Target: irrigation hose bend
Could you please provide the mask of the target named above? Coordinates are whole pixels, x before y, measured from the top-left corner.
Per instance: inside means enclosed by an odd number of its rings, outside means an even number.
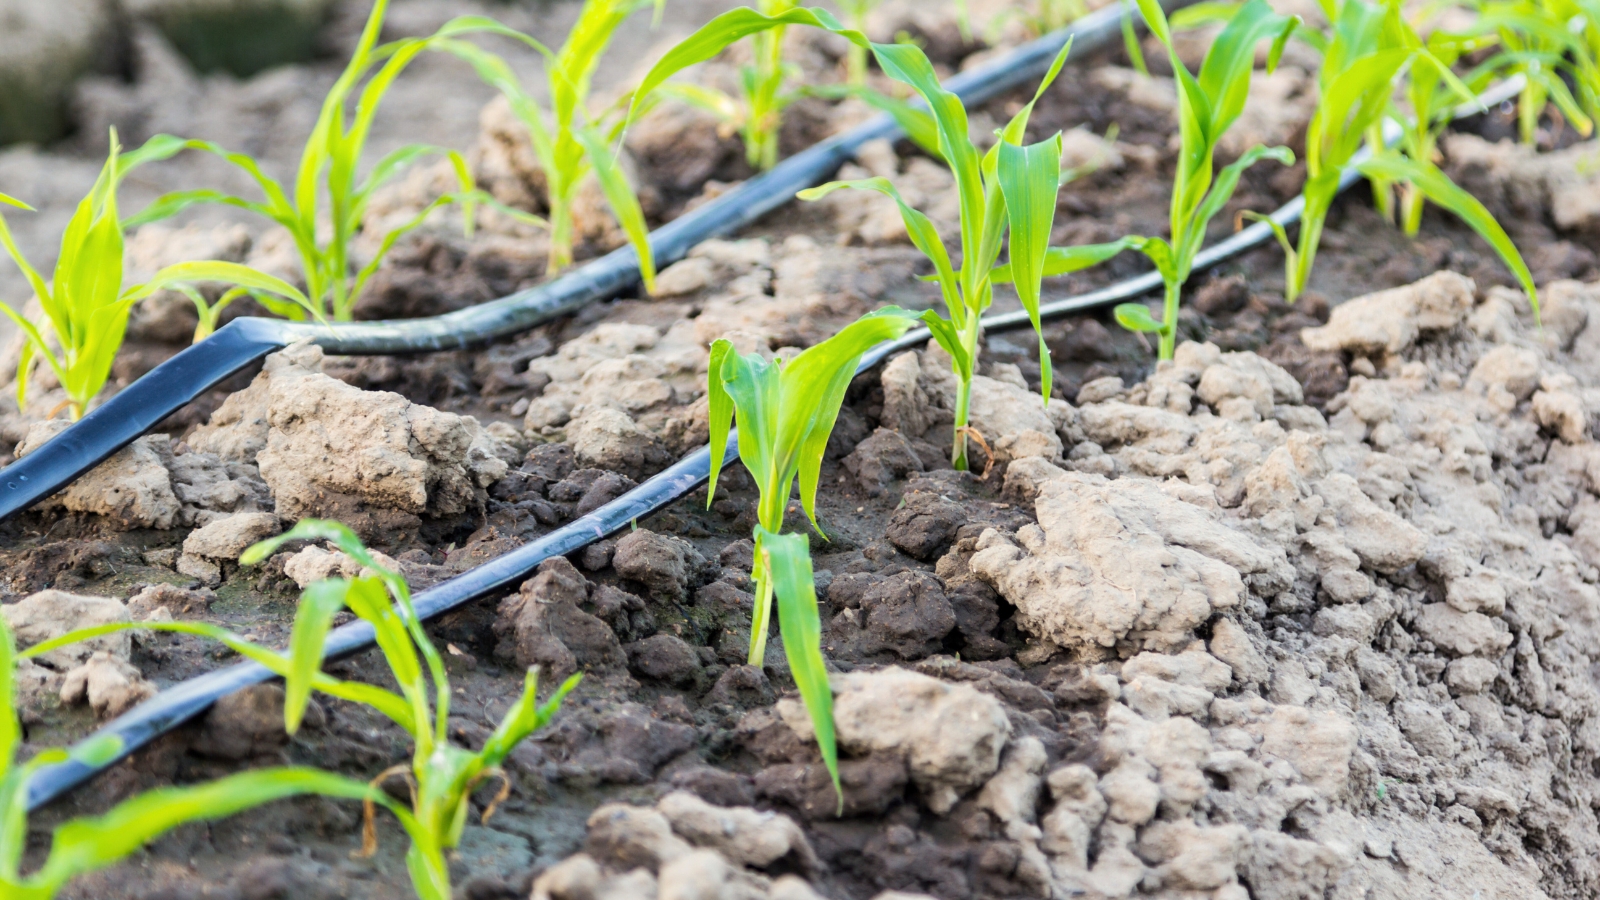
[[[710,449],[704,446],[610,503],[540,538],[414,596],[417,614],[425,620],[512,587],[546,559],[572,553],[683,497],[709,479]],[[77,744],[114,735],[123,741],[119,757],[95,767],[73,759],[37,770],[29,784],[28,809],[39,809],[164,734],[199,715],[224,695],[274,678],[270,671],[256,663],[240,663],[182,682],[120,716]],[[270,320],[251,319],[224,338],[226,328],[167,363],[188,356],[187,371],[206,373],[223,367],[215,358],[252,353],[253,360],[283,344],[249,330]],[[1161,285],[1153,272],[1099,290],[1041,306],[1041,319],[1052,320],[1141,296]],[[1195,271],[1211,267],[1269,240],[1273,232],[1263,223],[1239,231],[1197,256]],[[331,661],[371,648],[375,638],[371,625],[357,620],[330,632],[324,656]],[[922,330],[869,350],[857,368],[865,373],[892,354],[924,344],[930,336]],[[1483,93],[1478,102],[1457,108],[1456,116],[1473,115],[1514,96],[1521,85],[1512,80]],[[982,321],[989,332],[1029,327],[1029,318],[1021,312],[990,315]],[[1298,220],[1302,204],[1298,198],[1278,209],[1271,218],[1286,227]],[[728,435],[727,462],[737,457],[737,431]],[[1360,178],[1352,168],[1341,177],[1341,190]],[[214,342],[219,349],[209,356],[192,352]],[[140,388],[142,380],[118,395],[118,399]],[[1394,140],[1399,132],[1386,131],[1386,139]]]

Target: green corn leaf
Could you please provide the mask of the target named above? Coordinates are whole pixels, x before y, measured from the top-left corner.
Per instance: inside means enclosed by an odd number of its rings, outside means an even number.
[[[831,689],[820,645],[820,619],[808,543],[804,535],[771,533],[758,526],[757,533],[777,599],[780,627],[789,666],[813,727],[818,746],[835,788],[841,815],[843,807],[842,787],[840,783]]]
[[[1125,53],[1128,57],[1133,68],[1141,74],[1148,76],[1150,72],[1134,27],[1131,14],[1125,11],[1121,18],[1121,29]],[[1126,8],[1128,0],[1121,0]]]
[[[321,321],[321,313],[314,302],[298,289],[284,280],[241,264],[218,261],[180,263],[163,268],[148,282],[129,290],[125,298],[134,300],[141,299],[169,286],[181,283],[218,282],[281,296],[297,304]]]
[[[694,108],[709,112],[725,122],[738,122],[743,116],[737,100],[726,93],[715,88],[684,82],[671,82],[660,85],[655,91],[655,96],[661,96],[676,100]],[[648,100],[643,98],[639,101],[640,115],[645,110]]]
[[[797,196],[802,200],[815,201],[839,189],[854,189],[871,190],[888,196],[896,203],[911,241],[934,265],[936,279],[952,320],[958,323],[964,321],[966,310],[961,298],[958,277],[943,242],[931,220],[924,214],[905,203],[895,186],[887,178],[876,177],[862,180],[833,182],[798,192]]]
[[[867,39],[860,33],[843,27],[831,14],[822,9],[792,8],[774,15],[767,15],[748,8],[737,8],[717,16],[674,47],[652,67],[636,88],[628,116],[630,122],[636,119],[643,98],[677,72],[715,57],[729,46],[746,37],[778,27],[790,25],[805,25],[822,28],[840,34],[858,45],[867,46]]]
[[[177,826],[196,821],[208,821],[227,817],[278,799],[313,794],[345,799],[370,800],[394,808],[393,802],[375,788],[342,776],[307,768],[273,768],[240,773],[194,787],[178,787],[153,790],[120,804],[102,816],[72,820],[55,830],[49,855],[40,870],[27,881],[44,889],[47,895],[75,877],[108,866],[139,850],[144,844]]]
[[[40,274],[29,262],[16,243],[4,216],[0,214],[0,242],[11,259],[22,272],[37,297],[44,301],[52,296],[49,286]],[[31,210],[31,207],[6,197],[11,205]]]
[[[404,623],[392,603],[387,588],[381,579],[373,577],[363,577],[348,580],[344,600],[352,612],[373,626],[376,641],[403,692],[415,702],[415,696],[420,687],[422,675],[421,662]]]
[[[1113,311],[1114,318],[1123,327],[1131,331],[1146,333],[1154,333],[1162,331],[1165,326],[1153,318],[1148,307],[1139,303],[1123,303],[1115,307]]]
[[[297,732],[312,692],[315,675],[320,672],[326,639],[336,614],[344,608],[345,584],[334,580],[314,582],[303,592],[296,613],[289,646],[290,670],[285,682],[285,728],[291,735]]]
[[[16,662],[16,651],[15,642],[8,621],[0,616],[0,775],[10,766],[16,749],[21,740],[21,730],[15,714],[15,696],[14,673]]]
[[[863,86],[837,85],[808,85],[803,88],[804,94],[829,99],[856,98],[871,107],[891,116],[909,140],[930,155],[942,159],[939,148],[937,127],[931,115],[925,110],[906,101]]]
[[[291,665],[286,657],[244,639],[223,628],[205,623],[179,622],[162,622],[111,623],[75,630],[65,635],[35,644],[21,653],[20,657],[34,657],[61,647],[113,633],[142,630],[191,635],[214,640],[281,677],[288,677]],[[340,698],[370,706],[409,731],[414,727],[411,710],[403,699],[384,689],[355,682],[344,682],[320,672],[314,676],[314,686],[318,691]]]
[[[721,370],[715,375],[721,379],[734,408],[738,424],[738,450],[740,459],[756,480],[762,499],[757,519],[771,523],[769,527],[781,527],[789,487],[793,480],[792,472],[784,481],[781,492],[778,485],[783,472],[778,432],[782,418],[779,367],[756,354],[737,355],[729,353],[724,358]]]
[[[642,278],[647,292],[654,293],[656,269],[646,220],[636,194],[601,135],[591,128],[575,130],[574,136],[584,148],[602,190],[638,259]]]
[[[902,336],[917,321],[916,315],[896,307],[885,307],[858,319],[829,338],[802,352],[784,366],[779,377],[780,419],[777,428],[777,449],[781,456],[779,486],[786,501],[792,472],[798,473],[802,508],[815,529],[822,534],[814,509],[824,452],[860,357],[875,345]]]
[[[1042,278],[1056,211],[1061,153],[1061,138],[1059,133],[1050,139],[1023,147],[1005,142],[999,143],[998,180],[1004,194],[1010,233],[1009,253],[1016,292],[1034,327],[1039,343],[1042,394],[1047,403],[1050,394],[1052,375],[1050,353],[1043,336],[1039,308]]]
[[[1195,3],[1174,11],[1169,20],[1171,28],[1176,31],[1187,31],[1213,24],[1226,24],[1242,8],[1243,3],[1236,0],[1208,0]]]
[[[951,357],[954,370],[963,381],[970,381],[974,373],[974,360],[968,352],[956,327],[951,321],[942,318],[931,310],[923,313],[919,318],[929,330],[936,343]]]
[[[872,49],[886,75],[913,88],[927,104],[937,127],[940,151],[955,178],[959,199],[963,249],[969,252],[981,246],[984,223],[980,218],[987,204],[981,173],[980,160],[968,134],[968,118],[963,104],[958,96],[944,89],[925,54],[913,45],[893,45],[873,44]],[[975,270],[967,266],[974,274],[965,294],[970,306],[977,286]]]
[[[1139,236],[1126,236],[1117,240],[1099,244],[1048,248],[1043,261],[1041,273],[1043,277],[1054,277],[1069,274],[1098,265],[1129,249],[1140,250],[1149,239]],[[1012,266],[1008,263],[991,269],[991,282],[998,284],[1012,283]]]
[[[708,370],[708,409],[710,464],[707,497],[708,510],[714,499],[720,472],[725,458],[728,439],[734,411],[734,403],[725,386],[725,366],[729,357],[737,355],[733,344],[725,339],[716,339],[711,346]]]
[[[1480,201],[1458,186],[1435,165],[1390,154],[1373,156],[1359,165],[1362,174],[1412,183],[1432,202],[1454,213],[1476,231],[1497,253],[1522,286],[1537,318],[1540,308],[1533,277],[1517,248],[1505,231]]]
[[[1029,101],[1020,108],[1000,131],[1000,140],[996,145],[996,149],[1003,143],[1019,144],[1023,141],[1031,114],[1037,103],[1044,93],[1055,81],[1065,64],[1073,45],[1073,38],[1069,37],[1055,56],[1050,67],[1037,86],[1035,93]]]
[[[582,680],[582,673],[572,674],[564,681],[544,704],[539,704],[537,698],[539,668],[531,666],[525,674],[524,691],[517,704],[508,711],[495,731],[485,742],[478,759],[487,767],[498,766],[522,740],[546,725],[558,712],[563,700]]]

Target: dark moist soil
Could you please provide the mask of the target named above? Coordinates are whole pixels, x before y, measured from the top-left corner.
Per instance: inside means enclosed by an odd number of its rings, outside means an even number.
[[[774,768],[815,757],[766,733],[740,733],[741,716],[791,688],[777,635],[762,671],[743,665],[748,638],[749,536],[756,493],[742,468],[726,472],[710,510],[703,487],[636,526],[689,541],[698,553],[682,596],[622,577],[609,565],[616,537],[573,555],[571,562],[592,585],[587,611],[605,620],[629,656],[628,669],[590,675],[555,722],[510,757],[514,790],[487,827],[471,826],[453,867],[461,896],[478,899],[524,897],[534,874],[578,848],[588,814],[602,801],[648,800],[673,787],[686,787],[717,803],[767,805],[800,819],[828,868],[816,886],[831,897],[866,897],[887,886],[923,889],[953,898],[977,895],[986,835],[963,833],[941,820],[910,846],[884,840],[887,826],[925,824],[894,783],[852,791],[852,814],[837,820],[813,764],[779,779]],[[877,426],[883,395],[873,374],[854,383],[824,464],[819,514],[830,541],[813,540],[827,657],[838,670],[889,662],[1009,685],[1009,701],[1049,727],[1051,759],[1072,760],[1093,752],[1092,708],[1076,698],[1062,666],[1018,664],[1025,647],[1005,603],[981,583],[947,587],[935,576],[935,562],[952,548],[961,553],[991,524],[1013,531],[1031,515],[1000,492],[1001,471],[982,476],[949,470],[942,447],[916,446],[921,471],[873,497],[839,462]],[[1282,302],[1282,256],[1274,246],[1252,251],[1194,279],[1182,315],[1183,337],[1213,341],[1227,350],[1256,350],[1296,374],[1317,406],[1345,387],[1347,358],[1305,349],[1297,331],[1326,319],[1330,305],[1448,267],[1487,285],[1511,282],[1488,248],[1456,221],[1430,210],[1414,242],[1378,219],[1364,190],[1356,188],[1334,205],[1309,293],[1294,307]],[[385,898],[407,895],[401,834],[386,821],[376,858],[358,859],[360,812],[351,805],[313,799],[280,803],[220,823],[179,828],[127,862],[73,884],[68,898]],[[368,710],[323,698],[294,739],[282,735],[270,687],[231,705],[156,742],[90,785],[33,817],[28,859],[41,859],[53,826],[155,786],[204,780],[249,766],[293,762],[368,777],[409,756],[406,737]],[[484,348],[419,356],[330,361],[329,372],[363,388],[396,391],[417,402],[521,427],[511,405],[541,387],[512,372],[600,322],[667,323],[698,312],[693,303],[622,299]],[[1059,204],[1055,243],[1082,243],[1166,230],[1170,122],[1138,106],[1085,91],[1054,90],[1040,103],[1030,138],[1082,123],[1099,133],[1115,122],[1122,141],[1162,148],[1159,174],[1137,168],[1088,176],[1066,187]],[[145,584],[193,582],[145,560],[146,551],[179,546],[182,532],[116,532],[71,515],[29,513],[0,526],[0,595],[9,600],[49,586],[125,598]],[[554,445],[536,449],[517,475],[496,485],[482,519],[438,524],[429,540],[381,548],[410,565],[420,589],[552,530],[577,512],[571,461]],[[428,624],[453,677],[452,736],[478,746],[512,701],[522,680],[505,637],[495,633],[496,601],[484,600]],[[1132,383],[1151,368],[1150,348],[1101,313],[1050,324],[1045,333],[1057,364],[1055,392],[1070,399],[1085,382],[1112,374]],[[274,562],[257,571],[229,573],[202,617],[275,646],[286,642],[298,592]],[[132,662],[163,687],[239,660],[203,641],[159,635],[139,642]],[[1513,210],[1502,221],[1533,253],[1536,279],[1592,276],[1596,257]],[[1250,171],[1212,231],[1222,237],[1239,209],[1270,210],[1293,196],[1301,175],[1265,162]],[[445,259],[442,267],[404,270],[410,298],[437,296],[439,306],[412,305],[414,315],[456,306],[462,256],[415,251],[396,260]],[[96,724],[85,707],[57,707],[29,714],[30,748],[70,742]],[[794,233],[832,243],[831,224],[814,206],[789,206],[751,230],[777,242]],[[1047,284],[1047,297],[1064,297],[1141,273],[1146,262],[1130,253],[1094,270]],[[1036,384],[1040,371],[1030,335],[990,334],[984,361],[1015,364]],[[246,370],[164,421],[161,429],[180,437],[254,374]],[[115,375],[124,386],[177,348],[130,346]],[[388,684],[381,658],[371,651],[331,666],[339,676]],[[879,300],[926,307],[937,299],[926,285],[908,280]],[[1500,111],[1462,126],[1493,138],[1507,133],[1512,119]],[[1020,90],[987,110],[998,120],[1026,98]],[[674,656],[656,634],[681,638],[693,654]],[[857,619],[872,609],[866,628],[834,628],[839,617]],[[613,494],[632,483],[612,476]]]

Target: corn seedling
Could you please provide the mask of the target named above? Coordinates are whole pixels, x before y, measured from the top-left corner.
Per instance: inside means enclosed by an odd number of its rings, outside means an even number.
[[[996,144],[981,155],[969,136],[967,112],[960,98],[942,87],[926,54],[913,44],[874,44],[858,31],[846,28],[823,9],[797,8],[775,17],[745,8],[723,14],[669,52],[644,78],[640,91],[648,91],[675,72],[709,58],[743,36],[797,24],[826,29],[870,50],[885,75],[908,86],[928,105],[926,112],[898,102],[884,103],[912,140],[943,159],[954,175],[959,197],[962,268],[957,271],[935,227],[925,215],[906,204],[890,180],[878,178],[832,183],[798,193],[802,199],[815,200],[842,188],[880,191],[895,200],[912,243],[931,260],[950,319],[931,312],[923,316],[939,345],[951,356],[959,382],[954,419],[952,465],[966,470],[971,387],[981,330],[980,317],[992,302],[995,266],[1009,227],[1011,264],[1005,271],[1038,330],[1040,279],[1089,267],[1135,244],[1138,239],[1077,248],[1049,249],[1057,195],[1062,181],[1060,134],[1028,146],[1021,145],[1034,104],[1059,74],[1070,50],[1070,41],[1058,53],[1032,99],[1001,129]],[[1049,355],[1041,337],[1042,388],[1048,399],[1051,377]]]
[[[1437,141],[1458,102],[1467,101],[1502,68],[1498,61],[1489,61],[1461,80],[1449,68],[1464,54],[1484,45],[1485,39],[1435,33],[1424,43],[1392,3],[1380,9],[1360,0],[1345,0],[1324,56],[1320,104],[1310,124],[1307,139],[1307,179],[1298,248],[1291,247],[1281,227],[1273,225],[1287,256],[1286,296],[1291,302],[1305,288],[1322,228],[1337,189],[1339,173],[1352,159],[1363,137],[1374,150],[1374,157],[1358,166],[1373,184],[1380,210],[1392,210],[1391,187],[1399,183],[1401,220],[1408,236],[1417,234],[1425,201],[1430,200],[1455,213],[1489,243],[1520,282],[1537,310],[1537,296],[1531,275],[1514,243],[1479,201],[1453,183],[1437,166]],[[1402,125],[1398,152],[1386,149],[1382,134],[1386,116]],[[1392,101],[1395,79],[1403,76],[1410,116],[1396,108]]]
[[[1594,33],[1596,24],[1590,21],[1597,8],[1568,0],[1515,0],[1481,4],[1476,30],[1497,37],[1503,49],[1487,64],[1506,75],[1522,75],[1525,81],[1518,99],[1519,136],[1524,143],[1533,144],[1540,116],[1551,103],[1586,137],[1593,129],[1591,114],[1600,95],[1600,70]],[[1589,112],[1567,84],[1569,78],[1578,88],[1581,95],[1588,101]]]
[[[789,86],[799,76],[795,66],[782,61],[782,44],[788,25],[818,25],[820,15],[836,29],[843,29],[830,13],[797,6],[794,0],[760,0],[757,10],[743,7],[721,14],[674,47],[651,70],[636,91],[628,117],[630,121],[642,111],[644,100],[655,91],[713,114],[742,136],[748,164],[759,170],[767,170],[777,163],[779,138],[784,110],[805,92]],[[752,39],[752,62],[740,68],[740,96],[735,97],[715,88],[678,82],[666,83],[666,78],[688,66],[707,61],[746,36]]]
[[[1341,173],[1376,127],[1379,131],[1398,77],[1408,64],[1430,67],[1438,62],[1422,53],[1421,42],[1401,17],[1397,3],[1374,4],[1359,0],[1344,0],[1334,16],[1331,36],[1320,42],[1323,59],[1318,78],[1318,104],[1308,126],[1306,141],[1306,180],[1302,193],[1304,201],[1297,247],[1284,242],[1286,258],[1286,299],[1292,303],[1305,288],[1329,210],[1338,193]]]
[[[253,201],[212,189],[185,190],[164,195],[126,223],[127,227],[167,218],[194,204],[217,203],[244,209],[274,221],[289,232],[299,257],[309,303],[268,303],[273,312],[295,319],[318,318],[349,320],[360,293],[398,239],[423,224],[434,210],[457,203],[463,208],[464,227],[470,235],[476,206],[493,200],[474,186],[466,161],[459,152],[421,144],[406,145],[383,156],[363,179],[358,177],[359,161],[381,101],[395,80],[418,55],[465,34],[486,33],[524,39],[520,34],[483,17],[465,16],[449,21],[430,37],[404,39],[381,45],[377,44],[388,0],[376,0],[350,61],[326,97],[304,151],[291,190],[266,174],[254,159],[207,141],[189,140],[180,146],[213,154],[244,171],[262,192],[263,200]],[[435,199],[415,217],[383,235],[370,261],[356,269],[350,252],[374,193],[418,160],[431,155],[448,157],[460,188]],[[354,96],[354,115],[345,109]]]
[[[953,426],[952,465],[967,469],[971,384],[976,367],[982,313],[992,304],[994,283],[1012,282],[1038,333],[1041,278],[1064,274],[1094,265],[1135,244],[1127,241],[1073,248],[1049,248],[1057,196],[1062,179],[1060,134],[1026,146],[1020,144],[1035,103],[1059,73],[1070,50],[1070,41],[1058,54],[1032,99],[999,131],[999,140],[982,156],[969,137],[967,113],[959,97],[943,89],[924,53],[913,45],[869,44],[881,67],[890,77],[909,85],[926,102],[929,112],[907,110],[901,117],[909,133],[934,146],[955,177],[959,195],[961,268],[956,270],[936,228],[924,214],[905,203],[890,180],[878,178],[828,184],[799,193],[801,199],[816,199],[843,188],[875,190],[895,200],[912,243],[931,260],[949,319],[930,313],[924,316],[937,342],[950,355],[959,382]],[[1052,379],[1050,355],[1040,333],[1041,387],[1047,401]],[[1007,234],[1010,264],[996,269],[996,263]]]
[[[71,636],[35,646],[18,654],[6,621],[0,617],[0,895],[11,900],[51,900],[71,879],[113,864],[141,849],[146,843],[182,824],[220,819],[278,799],[310,794],[391,804],[388,798],[367,784],[313,769],[282,767],[248,771],[199,785],[152,790],[123,802],[102,815],[72,819],[55,829],[48,854],[39,868],[24,876],[21,859],[29,843],[28,791],[31,778],[43,767],[70,761],[98,768],[118,757],[123,744],[115,737],[91,740],[71,750],[46,748],[20,764],[16,758],[23,739],[16,709],[15,670],[18,659],[32,657],[77,639]]]
[[[39,325],[11,306],[0,301],[0,311],[16,323],[25,336],[16,377],[18,407],[26,407],[30,371],[40,358],[49,366],[67,397],[65,404],[73,421],[81,417],[107,381],[116,353],[123,341],[130,312],[135,303],[162,288],[204,281],[228,282],[282,298],[284,303],[306,303],[306,298],[290,284],[240,265],[222,262],[191,262],[168,267],[144,284],[123,287],[124,226],[118,216],[116,193],[122,178],[139,165],[172,157],[183,148],[185,142],[168,136],[157,136],[135,151],[122,154],[113,129],[110,154],[89,194],[81,201],[63,234],[53,278],[48,282],[25,258],[0,215],[0,242],[27,279],[47,319]],[[0,193],[0,203],[29,211],[25,203]]]
[[[518,37],[545,57],[550,108],[547,113],[522,87],[518,79],[503,59],[462,40],[445,38],[435,41],[436,48],[456,55],[472,64],[482,79],[502,92],[528,131],[533,151],[546,177],[549,242],[547,274],[555,273],[573,263],[573,202],[577,189],[590,174],[595,176],[617,220],[637,254],[646,288],[653,291],[655,270],[644,215],[636,195],[608,145],[621,127],[620,121],[607,128],[604,115],[591,122],[587,105],[593,72],[617,28],[634,12],[652,5],[659,16],[664,0],[586,0],[577,22],[559,51],[552,51],[532,38]]]
[[[1434,32],[1426,41],[1427,50],[1440,66],[1416,66],[1407,72],[1402,92],[1407,109],[1391,108],[1390,118],[1403,126],[1396,150],[1413,160],[1437,163],[1441,158],[1438,142],[1462,98],[1460,85],[1446,78],[1447,71],[1466,55],[1495,43],[1493,37],[1477,37]],[[1418,233],[1426,198],[1414,185],[1407,183],[1396,185],[1380,178],[1371,178],[1376,205],[1388,220],[1395,221],[1395,193],[1398,186],[1398,219],[1406,234],[1413,237]],[[1496,67],[1485,64],[1474,69],[1461,80],[1469,96],[1484,87],[1495,75]],[[1380,124],[1369,129],[1368,143],[1379,152],[1386,152]]]
[[[820,646],[820,622],[811,569],[808,539],[803,535],[782,533],[791,493],[798,479],[801,508],[819,534],[815,505],[824,451],[861,356],[874,345],[900,336],[918,320],[917,315],[891,306],[859,319],[835,335],[786,361],[769,362],[757,354],[738,355],[729,341],[717,340],[710,349],[708,386],[711,457],[707,503],[712,503],[733,420],[737,413],[739,457],[755,481],[760,495],[754,538],[755,551],[752,577],[756,585],[749,663],[762,666],[775,597],[787,661],[816,732],[817,742],[837,792],[839,788],[831,693]]]
[[[1171,201],[1169,239],[1144,238],[1138,246],[1154,263],[1164,283],[1163,317],[1157,321],[1143,303],[1122,303],[1113,312],[1119,324],[1132,331],[1158,335],[1160,360],[1171,359],[1176,345],[1178,311],[1182,288],[1189,276],[1194,259],[1204,241],[1207,224],[1230,200],[1244,171],[1261,159],[1272,159],[1286,165],[1293,163],[1293,153],[1285,147],[1254,146],[1218,174],[1212,170],[1216,145],[1243,111],[1250,85],[1256,46],[1261,40],[1272,38],[1267,69],[1274,69],[1286,43],[1298,25],[1299,19],[1276,14],[1264,0],[1252,0],[1239,7],[1208,49],[1197,77],[1189,71],[1174,48],[1171,29],[1157,0],[1138,0],[1139,8],[1150,30],[1167,49],[1177,83],[1181,146]]]
[[[375,853],[374,803],[392,811],[411,842],[405,859],[414,890],[421,900],[449,900],[451,892],[446,854],[457,846],[468,818],[471,794],[490,780],[499,779],[502,790],[483,812],[487,819],[511,788],[501,763],[520,742],[550,721],[582,676],[570,676],[543,705],[537,702],[538,669],[527,670],[522,694],[478,753],[450,744],[447,729],[452,694],[441,656],[420,625],[404,578],[381,565],[349,528],[335,521],[305,520],[286,533],[248,548],[239,560],[245,565],[260,563],[288,541],[325,539],[363,566],[367,574],[351,579],[330,579],[312,583],[301,596],[287,653],[265,648],[218,626],[195,622],[116,623],[83,629],[35,647],[35,652],[117,631],[140,629],[201,636],[218,642],[285,679],[285,728],[296,734],[313,691],[369,707],[397,724],[414,738],[412,762],[391,767],[370,782],[374,788],[391,779],[401,778],[411,790],[410,809],[391,801],[379,791],[363,795],[368,801],[363,853]],[[322,671],[323,651],[336,614],[346,609],[369,624],[399,691],[335,678]]]

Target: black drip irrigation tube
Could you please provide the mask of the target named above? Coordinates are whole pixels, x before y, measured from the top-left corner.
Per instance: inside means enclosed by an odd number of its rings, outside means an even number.
[[[95,420],[83,436],[61,448],[95,454],[98,463],[217,381],[293,341],[309,336],[325,349],[342,354],[415,352],[459,347],[522,330],[624,289],[638,280],[633,252],[621,249],[547,285],[433,319],[341,325],[335,329],[254,318],[239,319],[155,369],[36,452],[0,472],[6,492],[0,519],[54,492],[90,467],[64,460],[29,471],[20,468]],[[702,447],[608,504],[538,539],[414,596],[417,615],[425,620],[513,586],[545,560],[572,553],[683,497],[709,479],[710,447]],[[785,202],[795,192],[825,179],[866,140],[900,134],[885,116],[793,156],[764,175],[651,234],[660,259],[679,259],[698,241],[732,232]],[[179,683],[113,720],[77,745],[115,735],[122,743],[117,757],[95,766],[73,759],[39,769],[29,781],[28,810],[50,803],[154,740],[197,716],[226,694],[275,678],[267,668],[246,661]],[[1009,55],[951,79],[946,85],[970,103],[980,102],[1041,74],[1066,38],[1089,50],[1120,36],[1120,8],[1110,6]],[[1139,297],[1161,286],[1159,275],[1150,272],[1109,287],[1040,306],[1041,321],[1055,320]],[[1271,239],[1272,228],[1260,221],[1197,255],[1193,270],[1205,270]],[[359,620],[332,630],[325,645],[325,659],[338,659],[364,651],[374,644],[373,627]],[[890,355],[922,345],[931,337],[923,328],[865,353],[856,374],[867,372]],[[1510,79],[1456,110],[1456,117],[1477,114],[1516,95],[1521,79]],[[1031,326],[1025,311],[987,315],[982,321],[985,331],[1002,331]],[[1272,213],[1271,220],[1285,227],[1298,221],[1304,204],[1298,197]],[[737,430],[728,435],[727,463],[737,458]],[[130,395],[135,399],[111,416],[94,417]],[[1361,178],[1351,167],[1341,175],[1340,191]],[[11,498],[31,482],[32,498],[18,506]],[[1398,127],[1386,122],[1385,139],[1398,140]]]

